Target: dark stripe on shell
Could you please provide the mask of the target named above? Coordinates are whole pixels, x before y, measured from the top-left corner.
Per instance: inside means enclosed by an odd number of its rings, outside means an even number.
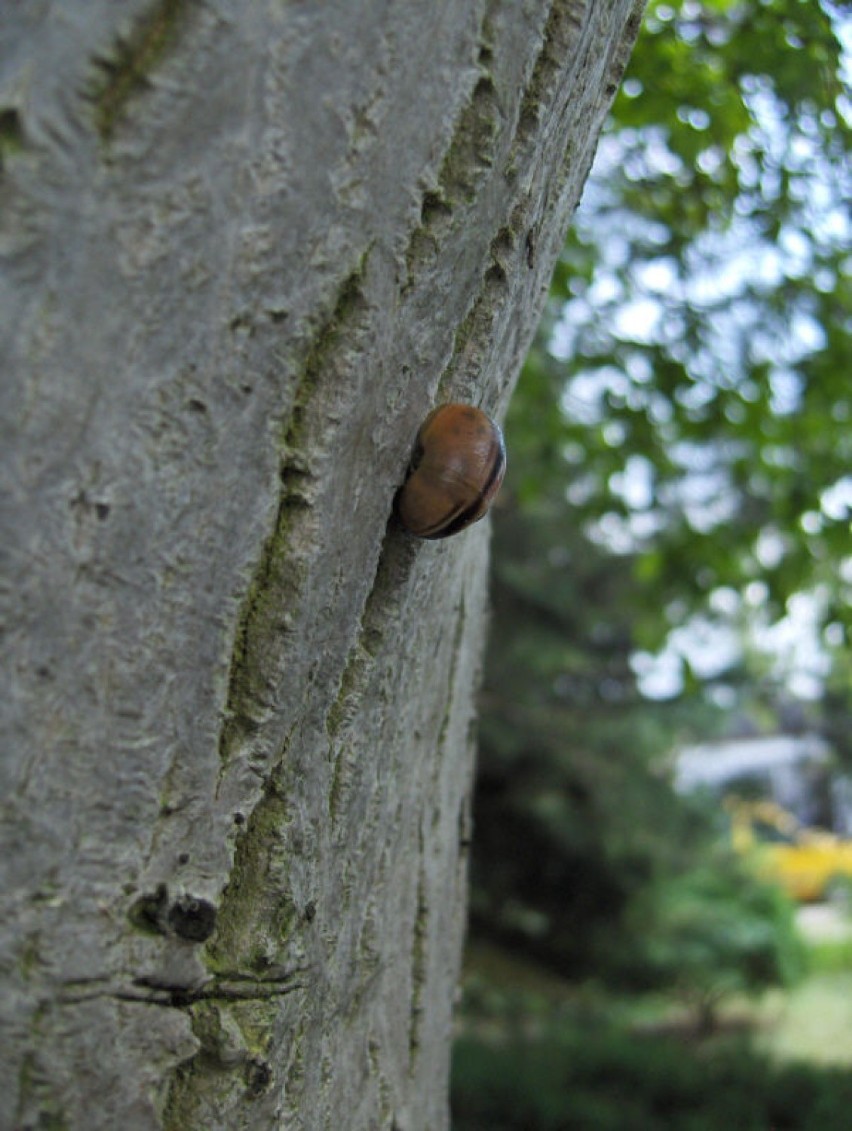
[[[429,532],[423,531],[419,536],[426,539],[436,539],[450,536],[460,531],[483,515],[482,504],[501,477],[505,469],[506,459],[505,447],[501,436],[499,436],[495,458],[488,478],[476,498],[468,505],[450,512],[440,522],[429,528]]]

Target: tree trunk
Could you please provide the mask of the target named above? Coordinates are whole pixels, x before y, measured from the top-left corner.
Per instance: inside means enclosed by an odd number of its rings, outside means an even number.
[[[243,4],[235,0],[47,0],[0,10],[0,198],[2,429],[3,680],[0,1127],[13,1129],[446,1128],[450,1021],[463,933],[474,714],[486,591],[487,523],[440,543],[416,543],[390,517],[419,421],[437,400],[471,400],[500,415],[508,399],[639,18],[640,0],[568,0]]]

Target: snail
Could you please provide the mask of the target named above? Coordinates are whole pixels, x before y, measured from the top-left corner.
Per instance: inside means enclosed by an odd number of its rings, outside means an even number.
[[[506,454],[502,432],[495,422],[477,407],[464,404],[445,404],[434,409],[425,419],[418,432],[407,478],[397,495],[395,506],[398,519],[411,534],[424,539],[439,539],[455,534],[483,517],[497,494],[506,468]]]

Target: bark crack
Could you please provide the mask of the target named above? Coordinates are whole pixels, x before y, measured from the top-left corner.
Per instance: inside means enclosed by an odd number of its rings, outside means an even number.
[[[412,940],[411,959],[411,971],[412,989],[409,1030],[409,1074],[414,1074],[421,1045],[423,1018],[425,1008],[424,997],[427,975],[426,968],[429,908],[426,887],[425,869],[423,861],[424,841],[422,827],[419,834],[421,860],[418,878],[416,913]]]
[[[519,166],[529,162],[529,150],[541,147],[540,121],[545,112],[553,113],[553,101],[571,86],[571,77],[583,61],[580,46],[588,35],[593,13],[588,1],[578,10],[578,5],[570,0],[553,0],[542,32],[541,45],[523,94],[506,162],[506,177],[512,177]],[[490,245],[479,290],[467,314],[457,327],[451,360],[441,379],[441,389],[453,387],[463,365],[470,367],[472,357],[480,352],[482,343],[493,341],[496,323],[510,292],[508,284],[510,275],[535,264],[535,231],[542,226],[542,216],[530,217],[530,200],[524,196],[515,202],[505,222],[497,231]],[[552,212],[561,198],[563,187],[578,159],[570,148],[557,164],[542,198],[543,211]],[[572,60],[566,75],[565,60]],[[581,155],[588,165],[592,156]]]
[[[479,75],[458,117],[437,178],[437,185],[423,194],[420,222],[411,235],[405,257],[407,279],[403,291],[411,288],[416,272],[437,257],[441,245],[452,229],[457,208],[472,202],[483,179],[494,164],[499,139],[502,114],[498,93],[489,68],[493,54],[488,32],[498,5],[492,0],[484,13],[480,27],[477,63]]]
[[[311,446],[305,435],[308,411],[332,352],[341,344],[363,307],[361,281],[369,251],[341,284],[331,313],[311,340],[283,433],[276,515],[245,597],[234,637],[223,725],[219,736],[220,782],[235,749],[250,741],[275,705],[277,689],[271,681],[280,668],[278,663],[294,630],[292,610],[297,608],[305,574],[293,549],[297,521],[314,505],[315,479],[307,453]]]
[[[283,996],[307,988],[308,982],[299,980],[298,975],[310,973],[310,967],[299,967],[279,976],[256,976],[240,973],[233,973],[226,976],[216,975],[200,986],[171,984],[143,976],[136,978],[128,985],[110,983],[105,980],[98,986],[99,979],[87,979],[82,983],[66,983],[68,987],[79,986],[77,990],[67,989],[59,993],[54,1000],[61,1005],[74,1005],[101,999],[114,999],[119,1001],[183,1009],[203,1001],[237,1002],[244,1001],[260,1001]],[[83,989],[89,985],[97,985],[97,988]]]
[[[404,583],[416,559],[418,548],[410,539],[391,539],[386,535],[383,547],[379,556],[372,585],[364,601],[355,638],[346,659],[337,694],[326,715],[326,730],[333,744],[356,716],[364,691],[373,669],[375,656],[381,649],[387,624],[397,625],[398,595],[404,591]],[[337,753],[334,759],[330,792],[330,813],[333,826],[349,781],[348,764],[343,754]]]
[[[190,0],[156,0],[138,20],[129,34],[117,40],[110,52],[97,60],[102,75],[89,94],[93,102],[96,128],[104,141],[110,140],[129,102],[149,85],[151,73],[158,67],[166,54],[171,51],[182,32],[185,19],[191,6]]]
[[[522,149],[526,146],[539,143],[539,123],[543,108],[556,90],[570,85],[570,72],[566,75],[564,66],[565,60],[575,56],[576,45],[583,37],[592,15],[592,5],[587,1],[581,6],[574,0],[553,0],[543,33],[541,47],[522,101],[516,134],[511,153],[510,166],[514,166]]]

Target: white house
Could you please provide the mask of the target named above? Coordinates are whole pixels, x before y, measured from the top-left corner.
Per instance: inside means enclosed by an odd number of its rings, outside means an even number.
[[[829,827],[841,833],[852,833],[852,782],[835,774],[833,750],[816,734],[794,735],[780,734],[703,743],[682,748],[676,756],[674,778],[678,791],[689,792],[702,788],[721,793],[736,792],[737,786],[770,798],[793,813],[804,823]]]

